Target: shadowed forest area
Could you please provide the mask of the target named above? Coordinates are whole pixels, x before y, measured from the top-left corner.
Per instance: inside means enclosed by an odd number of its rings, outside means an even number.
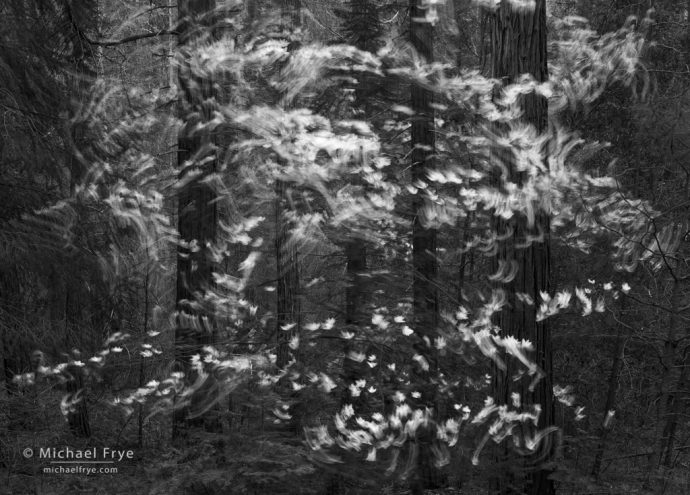
[[[690,0],[20,0],[0,3],[0,494],[308,495],[387,494],[605,495],[690,494],[690,115]]]

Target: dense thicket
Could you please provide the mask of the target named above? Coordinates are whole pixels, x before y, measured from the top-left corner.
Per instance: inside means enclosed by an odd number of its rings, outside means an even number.
[[[114,481],[134,493],[582,493],[685,493],[688,431],[687,253],[687,96],[688,5],[657,0],[653,12],[633,1],[429,1],[193,0],[116,3],[56,0],[13,2],[0,6],[0,194],[0,319],[4,387],[0,404],[0,459],[11,493],[113,492]],[[48,459],[26,456],[25,448],[134,448],[134,459],[116,463],[118,474],[56,475]]]

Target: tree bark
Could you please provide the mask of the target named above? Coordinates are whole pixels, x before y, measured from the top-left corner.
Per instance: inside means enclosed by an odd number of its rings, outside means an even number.
[[[459,261],[458,274],[457,299],[458,304],[463,304],[465,301],[464,292],[464,288],[466,276],[466,266],[468,263],[468,250],[465,248],[469,239],[469,229],[471,213],[468,212],[462,225],[459,229],[459,236],[461,244],[460,246],[462,250]]]
[[[18,389],[14,376],[25,372],[28,361],[22,336],[22,332],[16,314],[21,305],[19,275],[17,266],[0,271],[0,336],[2,348],[3,372],[5,383],[5,389],[8,395],[15,395]]]
[[[209,105],[204,101],[213,96],[212,83],[208,78],[193,74],[190,61],[195,44],[209,27],[216,0],[181,0],[178,9],[180,29],[178,41],[182,57],[178,77],[183,93],[181,116],[184,122],[178,138],[178,166],[180,170],[179,181],[188,181],[178,192],[178,230],[181,244],[178,250],[176,295],[178,316],[175,338],[175,358],[177,370],[184,372],[186,385],[195,382],[196,375],[191,365],[191,357],[202,352],[203,346],[213,344],[213,330],[212,319],[189,304],[200,296],[211,285],[213,268],[208,247],[216,239],[217,209],[215,204],[216,192],[202,180],[216,170],[216,158],[201,162],[213,156],[214,152],[210,136],[196,134],[192,131],[195,125],[211,118]],[[196,393],[189,404],[178,404],[173,415],[173,438],[183,437],[191,426],[203,425],[203,418],[190,418],[191,413],[202,398]],[[197,174],[194,178],[188,179],[193,174]],[[191,118],[195,113],[199,117]]]
[[[142,340],[146,339],[148,331],[149,321],[149,296],[150,268],[148,263],[150,258],[148,245],[146,248],[146,262],[145,275],[143,284],[144,294],[144,315],[142,333]],[[143,446],[144,404],[139,404],[138,411],[138,430],[137,434],[138,446],[141,449]],[[140,356],[139,368],[138,385],[140,388],[144,387],[145,379],[145,356]]]
[[[662,453],[663,457],[663,464],[665,468],[673,469],[673,455],[677,429],[684,407],[687,403],[688,368],[690,365],[688,358],[688,346],[683,350],[683,357],[678,364],[680,367],[680,374],[672,398],[671,409],[664,432],[664,436],[666,440],[665,453]]]
[[[275,219],[276,227],[276,239],[275,243],[276,253],[277,277],[276,326],[278,350],[277,355],[277,366],[282,369],[288,364],[293,356],[289,345],[291,340],[295,337],[299,338],[301,330],[301,302],[298,253],[290,232],[294,226],[288,215],[292,207],[289,196],[290,188],[285,182],[278,180],[276,185]],[[283,23],[288,26],[297,27],[301,24],[301,0],[282,0],[282,11]]]
[[[87,101],[92,88],[92,82],[96,75],[93,64],[94,52],[86,43],[86,30],[93,31],[97,29],[97,13],[92,6],[75,7],[65,4],[67,15],[78,40],[72,44],[72,60],[76,75],[73,84],[79,101]],[[87,438],[91,433],[86,397],[83,387],[83,368],[70,365],[66,370],[66,390],[73,405],[67,416],[69,428],[75,436]],[[89,145],[88,128],[90,122],[78,119],[69,128],[72,145],[68,159],[68,167],[70,174],[70,195],[74,197],[77,186],[81,184],[89,166],[86,151]],[[65,351],[70,352],[70,333],[80,331],[83,323],[83,302],[80,297],[82,280],[72,272],[62,272],[65,278],[64,315],[64,325]],[[77,113],[81,110],[77,107],[72,110]],[[81,215],[88,216],[84,210]]]
[[[618,323],[615,349],[613,361],[608,383],[607,397],[603,411],[603,416],[600,437],[596,452],[591,475],[598,479],[604,454],[606,449],[607,439],[611,429],[611,418],[608,411],[613,411],[616,403],[616,398],[620,371],[624,357],[625,345],[626,340],[623,335],[622,326]]]
[[[300,335],[301,323],[301,303],[299,291],[300,286],[298,253],[294,241],[291,237],[290,231],[294,224],[285,216],[291,209],[288,198],[288,185],[282,181],[278,181],[276,185],[275,219],[276,229],[276,238],[275,242],[277,274],[277,301],[276,326],[278,350],[277,355],[277,366],[281,369],[288,365],[294,356],[290,346],[290,341]]]
[[[69,400],[74,401],[73,409],[67,413],[68,424],[71,431],[77,437],[87,438],[91,436],[91,432],[88,412],[85,395],[78,395],[83,389],[83,381],[81,368],[76,367],[67,368],[69,376],[66,386],[66,390],[69,396]]]
[[[657,414],[657,425],[655,435],[656,448],[650,458],[649,470],[651,474],[659,469],[668,440],[668,430],[667,423],[670,417],[670,412],[673,401],[673,393],[671,386],[679,382],[679,373],[675,365],[678,341],[678,334],[680,321],[679,310],[682,294],[680,278],[674,277],[670,303],[671,313],[669,317],[668,327],[661,358],[663,368],[659,384],[659,404]]]
[[[363,304],[365,303],[366,285],[364,276],[367,269],[367,245],[365,240],[353,235],[345,244],[346,269],[345,312],[345,323],[348,329],[356,334],[359,326],[363,320]],[[352,42],[358,49],[375,53],[378,43],[378,38],[380,34],[377,29],[379,25],[378,12],[370,0],[356,0],[348,4],[347,20],[352,23],[351,30],[359,23],[368,24],[359,26],[356,33],[349,33],[352,38]],[[375,96],[376,88],[370,75],[362,74],[354,88],[355,99],[353,106],[362,112],[363,118],[367,119],[372,116],[371,98]],[[363,377],[369,367],[363,363],[358,363],[346,357],[353,348],[353,340],[345,340],[343,374],[345,387]],[[365,406],[367,392],[363,390],[358,398],[353,398],[347,388],[343,392],[341,399],[341,406],[351,402],[356,411],[360,411]]]
[[[350,238],[346,240],[344,251],[346,261],[345,324],[347,331],[359,335],[360,327],[365,318],[363,311],[367,295],[367,282],[365,278],[367,267],[367,241],[352,233]],[[351,43],[360,50],[375,53],[379,42],[378,28],[380,24],[377,10],[370,0],[356,0],[347,3],[341,13],[345,22],[344,30]],[[361,379],[367,379],[368,365],[349,359],[350,352],[357,350],[354,339],[344,340],[343,351],[343,365],[341,375],[343,386],[340,398],[341,408],[348,404],[352,405],[357,416],[366,415],[370,397],[365,388],[356,398],[352,396],[349,386]],[[352,108],[361,111],[363,119],[369,119],[372,115],[371,99],[375,96],[377,89],[371,77],[367,74],[360,74],[354,89],[355,100]],[[327,488],[329,495],[338,495],[348,493],[346,477],[338,471],[330,478]],[[367,356],[370,349],[366,349]]]
[[[362,323],[362,305],[365,288],[363,275],[366,270],[366,248],[362,241],[351,241],[346,246],[346,256],[347,260],[346,271],[347,284],[346,289],[346,300],[345,323],[348,331],[354,330],[356,335],[357,327]],[[352,340],[346,340],[343,369],[344,387],[355,382],[363,376],[366,365],[362,363],[357,363],[347,357],[349,353],[353,349]],[[344,388],[341,399],[341,406],[350,403],[359,414],[366,401],[366,391],[363,390],[358,398],[352,398],[348,388]]]
[[[504,291],[506,304],[499,313],[497,320],[502,336],[514,336],[518,341],[528,339],[535,347],[534,360],[543,375],[532,391],[524,379],[516,383],[511,379],[517,370],[515,363],[506,359],[507,371],[495,370],[493,380],[494,397],[499,404],[511,404],[511,394],[515,392],[520,395],[522,410],[529,410],[534,403],[541,406],[537,429],[542,430],[555,424],[551,378],[552,370],[551,336],[548,320],[536,321],[536,311],[541,292],[550,292],[550,219],[536,204],[534,225],[530,225],[527,218],[519,213],[509,220],[494,219],[494,227],[497,234],[512,232],[509,238],[500,242],[497,257],[492,261],[495,269],[499,260],[517,264],[518,272],[515,278],[497,289]],[[536,0],[534,9],[520,9],[507,0],[503,0],[497,10],[491,14],[491,58],[492,76],[501,80],[504,85],[515,82],[521,74],[530,74],[538,83],[548,80],[546,30],[546,0]],[[519,468],[517,472],[504,477],[498,476],[492,480],[492,487],[499,493],[525,493],[533,495],[548,495],[554,493],[554,483],[549,478],[554,449],[548,436],[533,454],[519,460],[510,458],[505,450],[499,456],[512,463],[506,468]],[[521,105],[523,122],[531,125],[539,132],[547,131],[547,99],[534,93],[522,96]],[[501,157],[508,170],[506,180],[519,185],[525,180],[524,173],[517,171],[509,152],[497,149],[496,154]],[[528,235],[543,235],[543,242],[528,242],[526,247],[517,247],[526,241]],[[530,295],[535,304],[528,304],[518,299],[520,293]],[[497,174],[498,187],[502,187],[501,180]]]
[[[437,369],[437,361],[433,348],[426,344],[424,337],[428,338],[432,345],[437,332],[438,316],[438,295],[437,278],[438,266],[436,254],[437,231],[424,223],[425,209],[429,206],[421,190],[414,197],[412,203],[413,218],[412,225],[413,301],[413,320],[416,337],[415,350],[430,364],[427,371],[417,366],[418,381],[425,385],[422,395],[415,407],[422,409],[427,408],[437,413],[437,399],[434,385],[430,381]],[[433,96],[432,92],[414,83],[411,87],[411,107],[415,113],[411,123],[411,175],[413,184],[419,181],[427,183],[427,172],[434,167],[435,146]],[[416,436],[417,456],[416,471],[413,476],[411,487],[413,494],[421,494],[424,490],[444,487],[447,483],[446,477],[435,465],[435,457],[432,449],[435,435],[432,428],[420,427]],[[434,58],[434,27],[425,21],[426,9],[420,7],[420,0],[410,0],[410,40],[413,47],[426,62],[432,62]]]
[[[91,436],[91,432],[86,397],[83,393],[83,369],[77,366],[71,365],[66,368],[66,391],[68,395],[68,401],[72,402],[72,406],[67,415],[68,424],[71,431],[77,437],[87,438]],[[67,283],[64,300],[64,345],[67,353],[70,348],[70,334],[80,328],[82,303],[78,298],[79,288]]]

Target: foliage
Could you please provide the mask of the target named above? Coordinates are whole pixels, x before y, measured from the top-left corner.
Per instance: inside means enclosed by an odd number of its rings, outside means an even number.
[[[13,55],[1,54],[0,63],[9,68],[2,104],[10,114],[1,180],[16,186],[46,184],[29,196],[16,195],[2,214],[3,273],[21,260],[16,284],[3,286],[2,325],[40,349],[36,365],[14,368],[16,389],[2,407],[22,411],[57,403],[68,418],[84,403],[101,422],[93,435],[101,442],[143,443],[143,430],[165,428],[170,411],[187,407],[192,416],[217,419],[222,428],[206,433],[195,431],[159,465],[143,465],[150,493],[298,493],[321,493],[332,484],[376,494],[415,477],[421,438],[432,438],[435,466],[478,471],[494,461],[491,444],[505,443],[525,457],[566,437],[567,459],[557,459],[556,480],[588,488],[569,453],[592,448],[576,431],[592,433],[582,407],[597,408],[605,393],[574,394],[571,383],[601,380],[595,373],[576,376],[575,350],[557,348],[561,370],[553,390],[561,415],[560,424],[536,428],[542,407],[514,394],[511,404],[498,403],[490,394],[491,375],[516,370],[510,378],[532,387],[550,371],[532,359],[534,344],[502,333],[495,318],[507,303],[501,286],[515,279],[519,267],[503,259],[492,274],[487,260],[512,233],[494,232],[495,219],[525,218],[531,228],[542,214],[550,218],[551,231],[531,236],[516,250],[553,239],[555,253],[567,253],[585,271],[557,268],[552,293],[520,294],[522,304],[537,306],[536,320],[552,319],[567,331],[619,323],[621,301],[643,297],[640,272],[680,281],[687,224],[673,207],[632,187],[620,173],[626,158],[601,165],[615,147],[582,129],[616,92],[629,91],[631,112],[642,123],[656,83],[645,60],[653,20],[629,21],[612,33],[599,34],[580,16],[552,20],[549,81],[539,83],[528,75],[503,87],[476,67],[423,59],[409,45],[393,40],[398,30],[384,18],[405,14],[393,3],[359,0],[332,7],[343,33],[338,43],[312,40],[300,28],[285,26],[280,9],[258,2],[259,17],[237,1],[220,2],[197,27],[208,31],[176,51],[177,87],[158,90],[148,76],[132,83],[101,71],[69,85],[67,74],[87,63],[73,53],[66,62],[47,50],[22,74]],[[413,323],[411,217],[415,214],[425,228],[438,230],[441,298],[438,327],[431,338]],[[198,178],[211,189],[218,212],[216,238],[207,244],[179,239],[170,205],[177,194]],[[420,86],[435,96],[435,165],[422,181],[409,177],[410,125],[418,117],[403,95]],[[277,329],[276,280],[282,269],[273,250],[280,214],[291,224],[287,243],[299,256],[301,317]],[[353,241],[367,245],[369,264],[361,321],[354,326],[344,318],[344,246]],[[206,252],[214,274],[188,300],[172,301],[175,256]],[[189,360],[191,375],[172,370],[176,326],[213,332],[213,339]],[[536,94],[549,99],[549,128],[543,135],[521,118],[524,99]],[[128,36],[132,26],[161,30],[165,17],[144,11],[127,13],[117,35]],[[176,164],[163,157],[175,134],[201,143],[188,160]],[[84,27],[94,14],[85,10],[84,17],[69,17],[74,35],[94,50],[111,50]],[[8,431],[34,431],[43,442],[66,442],[67,438],[49,438],[49,429],[8,413]],[[41,41],[41,26],[12,31],[4,20],[2,38],[27,46]],[[669,333],[660,376],[684,384],[670,369],[686,355],[667,349],[683,337]],[[36,315],[30,319],[11,309],[10,291],[26,298],[39,293]],[[278,333],[300,329],[288,342],[292,361],[283,369],[276,366]],[[470,259],[476,274],[454,296],[456,267]],[[38,137],[42,170],[22,169],[29,143]],[[83,98],[47,119],[35,119],[67,94]],[[54,291],[85,302],[66,306],[62,330]],[[436,24],[447,6],[427,1],[424,22]],[[168,53],[168,44],[142,37],[149,52]],[[662,397],[672,414],[681,397],[668,391]],[[420,396],[433,389],[437,407],[420,406]],[[653,365],[640,352],[629,358],[642,370]],[[14,452],[25,435],[0,437]],[[641,416],[629,398],[618,415]],[[606,270],[589,273],[587,252]],[[599,367],[608,354],[598,347],[591,358]],[[276,211],[284,186],[288,211]],[[79,379],[79,391],[55,392]],[[682,312],[677,298],[669,302],[671,315]],[[51,150],[70,144],[69,152],[60,158]],[[498,2],[475,2],[489,12]],[[215,164],[210,174],[198,175],[209,162]],[[662,286],[646,300],[663,297]],[[425,207],[412,213],[416,197]],[[13,11],[23,21],[33,17]]]

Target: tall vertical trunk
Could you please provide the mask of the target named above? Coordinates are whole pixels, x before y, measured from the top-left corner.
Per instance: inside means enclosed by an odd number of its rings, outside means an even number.
[[[658,493],[662,494],[666,491],[669,478],[663,475],[673,468],[673,454],[677,427],[687,398],[686,394],[688,370],[688,347],[684,349],[680,358],[677,347],[679,343],[685,339],[680,334],[680,304],[682,297],[682,287],[681,280],[675,275],[671,297],[671,312],[668,329],[661,360],[663,367],[660,383],[660,394],[656,434],[657,445],[650,459],[650,470],[659,476]]]
[[[362,304],[365,288],[363,275],[366,270],[366,248],[362,241],[353,240],[346,245],[345,252],[347,261],[346,270],[346,276],[347,282],[345,298],[346,300],[345,323],[348,329],[356,332],[357,328],[362,322]],[[345,348],[345,359],[343,365],[343,375],[345,387],[361,378],[365,367],[364,363],[358,363],[346,357],[352,349],[352,340],[347,340]],[[352,398],[348,388],[344,388],[341,400],[342,404],[351,403],[359,414],[365,401],[366,392],[362,391],[358,398]]]
[[[86,401],[86,397],[80,394],[83,389],[83,385],[82,370],[77,367],[71,367],[66,370],[71,375],[68,379],[66,386],[66,390],[69,396],[69,400],[74,402],[73,408],[68,412],[67,417],[69,428],[75,436],[86,438],[91,437],[91,432],[88,411]]]
[[[250,25],[256,20],[259,8],[257,0],[246,0],[245,2],[246,6],[246,10],[248,19]]]
[[[463,224],[460,228],[460,247],[462,250],[460,257],[458,271],[457,302],[461,305],[464,301],[464,294],[463,294],[467,270],[466,270],[468,262],[468,250],[465,248],[469,239],[469,232],[470,218],[471,214],[468,212]]]
[[[347,274],[346,303],[345,322],[349,325],[356,325],[360,323],[364,290],[363,275],[367,268],[366,255],[366,247],[361,240],[348,242],[346,249],[346,270]]]
[[[206,160],[214,153],[210,136],[192,133],[197,122],[186,117],[192,113],[198,113],[201,122],[211,119],[209,105],[203,103],[213,95],[212,84],[208,77],[203,77],[193,74],[189,58],[194,50],[194,45],[204,33],[202,27],[208,29],[215,5],[215,0],[181,0],[178,7],[180,29],[178,41],[183,57],[180,64],[178,79],[183,92],[182,117],[185,121],[178,138],[178,166],[180,170],[179,181],[187,181],[178,194],[178,230],[181,243],[178,251],[176,296],[178,313],[178,319],[175,334],[175,357],[177,369],[185,373],[185,384],[193,383],[196,377],[191,364],[191,357],[202,352],[203,346],[213,343],[212,318],[203,318],[199,311],[191,308],[188,303],[204,292],[211,284],[213,268],[207,245],[215,241],[217,220],[216,195],[212,188],[202,180],[216,170],[216,159]],[[201,397],[195,395],[190,403],[176,407],[173,417],[173,438],[183,437],[189,427],[203,424],[203,419],[188,417]],[[195,178],[187,179],[194,174]]]
[[[364,298],[365,287],[363,275],[367,268],[367,246],[364,240],[354,237],[348,241],[345,249],[347,278],[346,297],[346,308],[345,319],[348,326],[360,325],[362,306]],[[358,76],[359,82],[355,88],[355,104],[363,113],[365,120],[372,116],[371,102],[373,85],[372,77],[365,73]],[[354,44],[358,49],[375,53],[378,40],[376,32],[372,32],[371,26],[363,26],[360,35],[355,37]],[[351,4],[351,15],[356,19],[363,15],[374,16],[376,19],[367,19],[372,25],[376,25],[378,21],[378,13],[370,0],[357,0]]]
[[[290,341],[295,337],[299,338],[301,327],[301,303],[299,269],[299,260],[295,242],[289,238],[293,225],[288,217],[291,207],[289,195],[290,188],[284,181],[278,181],[276,185],[275,219],[276,225],[276,239],[275,243],[277,272],[277,297],[276,326],[278,350],[277,355],[277,366],[282,369],[288,364],[293,356],[290,347]],[[301,0],[282,0],[282,15],[284,24],[293,27],[298,27],[301,22]]]
[[[673,468],[673,455],[675,444],[677,427],[681,417],[683,406],[687,404],[688,370],[690,366],[690,357],[689,348],[686,346],[683,350],[682,357],[679,361],[680,370],[668,417],[662,437],[666,440],[666,444],[659,453],[659,458],[657,462],[661,461],[664,467],[668,469]],[[690,0],[686,0],[686,32],[690,37]],[[688,182],[686,179],[686,192]],[[662,486],[661,491],[666,488]],[[671,309],[677,309],[677,306]]]
[[[519,269],[516,277],[501,288],[506,296],[506,304],[498,314],[498,325],[503,336],[510,336],[531,341],[535,348],[534,360],[544,375],[531,391],[524,379],[514,383],[512,377],[517,370],[514,362],[507,360],[507,371],[495,370],[493,384],[494,396],[498,403],[511,404],[511,393],[520,394],[522,408],[527,411],[533,403],[542,406],[537,428],[542,430],[555,424],[551,378],[552,366],[551,338],[548,320],[536,321],[536,304],[527,304],[517,298],[518,293],[528,294],[538,305],[539,293],[550,291],[550,221],[548,215],[535,207],[536,215],[534,226],[522,215],[516,215],[510,220],[495,219],[494,224],[497,234],[512,230],[512,236],[500,242],[494,268],[499,260],[517,264]],[[536,0],[534,9],[526,9],[515,6],[511,1],[503,0],[497,10],[491,14],[491,41],[492,75],[509,85],[524,73],[531,74],[539,83],[548,79],[546,31],[546,0]],[[546,437],[536,453],[520,461],[508,459],[519,465],[524,474],[493,479],[492,485],[500,493],[525,493],[533,495],[548,495],[554,493],[554,483],[549,478],[550,471],[547,465],[554,455],[550,439]],[[541,96],[532,93],[523,96],[521,103],[524,122],[534,126],[539,133],[547,129],[547,100]],[[508,152],[501,155],[508,170],[507,180],[520,185],[524,179],[524,173],[518,172]],[[543,235],[543,242],[532,242],[526,247],[517,247],[526,241],[528,235]],[[496,150],[498,156],[503,150]]]
[[[67,379],[66,386],[66,391],[68,395],[68,401],[73,404],[67,415],[68,424],[71,431],[75,436],[87,438],[91,436],[91,432],[86,397],[83,393],[83,373],[81,368],[73,365],[69,365],[66,370]],[[64,301],[64,323],[65,349],[70,349],[70,333],[80,328],[81,320],[81,312],[82,306],[80,301],[73,295],[79,293],[79,288],[67,285]]]
[[[616,400],[619,376],[624,356],[626,338],[623,337],[622,325],[618,324],[613,362],[608,382],[607,396],[603,412],[603,417],[599,441],[596,452],[591,475],[598,479],[604,454],[606,449],[607,439],[611,429],[611,420],[610,411],[614,411]]]
[[[690,365],[688,347],[685,347],[682,358],[679,362],[680,372],[673,396],[670,410],[664,433],[664,438],[666,439],[665,452],[663,455],[663,465],[667,468],[673,468],[673,455],[676,437],[676,433],[683,409],[687,402],[688,368]]]
[[[16,323],[15,314],[20,306],[20,286],[17,267],[0,270],[0,337],[2,349],[3,371],[5,383],[5,389],[8,395],[12,395],[19,391],[13,377],[23,372],[25,359],[21,335],[21,330]]]
[[[366,287],[363,275],[367,269],[366,258],[366,247],[362,241],[353,240],[345,245],[346,267],[345,324],[348,330],[356,333],[363,320],[362,305]],[[341,408],[348,404],[352,405],[357,416],[364,416],[368,401],[368,392],[363,389],[358,397],[353,397],[348,386],[363,378],[366,379],[368,366],[364,363],[359,363],[347,357],[354,349],[353,340],[345,340],[344,347],[344,356],[342,374],[343,387],[341,391],[340,402]],[[332,495],[339,495],[349,493],[345,478],[337,471],[330,479],[327,486],[327,494]]]
[[[453,0],[452,6],[453,10],[453,14],[457,30],[456,41],[457,44],[456,49],[456,62],[458,73],[462,65],[463,54],[462,49],[462,43],[464,38],[462,29],[463,25],[462,18],[463,11],[469,4],[461,0]]]
[[[299,261],[294,239],[291,239],[290,231],[293,225],[286,215],[290,210],[288,198],[288,187],[286,183],[279,180],[276,186],[275,218],[276,226],[276,238],[275,242],[277,274],[277,296],[276,329],[278,338],[277,366],[281,369],[288,365],[294,356],[290,346],[291,339],[300,336],[301,322],[301,303],[299,291]]]
[[[346,259],[345,322],[349,330],[356,332],[363,319],[362,308],[365,297],[366,286],[364,276],[367,269],[367,246],[364,240],[354,235],[346,243],[344,252]],[[361,21],[364,16],[370,17],[366,20],[372,25],[362,26],[359,33],[349,33],[353,38],[352,42],[359,50],[375,52],[378,41],[376,31],[371,28],[378,23],[378,13],[370,0],[355,0],[349,4],[348,21]],[[361,111],[365,119],[370,118],[372,114],[371,101],[372,93],[375,89],[372,79],[368,74],[361,74],[358,78],[358,83],[354,89],[355,100],[354,107]],[[345,387],[361,378],[367,367],[346,357],[343,366],[343,375]],[[353,398],[346,387],[341,398],[342,405],[351,402],[357,411],[365,404],[367,392],[363,390],[358,398]],[[345,340],[345,357],[353,348],[353,340]]]
[[[366,301],[367,287],[365,280],[365,273],[367,269],[367,241],[354,234],[345,242],[344,253],[346,260],[345,323],[347,330],[357,335],[364,320],[363,307]],[[379,42],[378,23],[378,12],[370,0],[355,0],[347,3],[347,9],[341,12],[345,19],[344,31],[352,44],[362,51],[375,52]],[[365,416],[370,397],[366,390],[361,390],[360,395],[354,398],[348,386],[362,379],[367,379],[368,367],[365,363],[359,363],[349,358],[350,352],[357,350],[355,339],[344,340],[343,351],[344,356],[341,375],[343,385],[340,398],[340,406],[351,405],[358,416]],[[355,100],[352,108],[361,111],[363,119],[369,119],[372,115],[371,99],[376,89],[369,74],[360,74],[354,90]],[[337,495],[349,492],[345,477],[338,472],[331,477],[327,488],[329,495]],[[365,353],[370,354],[368,348]]]
[[[145,252],[146,254],[146,269],[143,286],[144,292],[144,315],[142,333],[142,339],[146,338],[148,332],[149,320],[149,284],[150,280],[149,253],[148,245]],[[139,448],[143,447],[143,435],[144,413],[144,404],[139,404],[138,411],[138,430],[137,437]],[[140,356],[138,383],[139,388],[144,387],[145,379],[145,356]]]
[[[96,74],[93,68],[94,48],[85,40],[85,33],[97,30],[97,1],[92,5],[86,4],[79,6],[65,4],[66,12],[74,33],[71,56],[75,75],[73,82],[73,88],[77,101],[84,102],[88,100]],[[67,377],[66,390],[73,405],[67,416],[68,424],[73,434],[80,437],[90,437],[91,433],[86,397],[83,393],[83,370],[76,366],[69,366],[66,370]],[[68,159],[68,167],[70,175],[70,196],[74,197],[77,186],[81,184],[89,166],[85,157],[85,152],[88,148],[88,135],[90,122],[78,117],[69,128],[72,145]],[[83,306],[80,297],[81,290],[79,277],[74,277],[71,272],[62,272],[65,278],[64,309],[64,326],[65,350],[70,349],[70,333],[81,329],[83,322]],[[89,214],[82,210],[83,219],[87,219]],[[79,107],[73,109],[77,115],[82,111]],[[80,261],[73,259],[69,261]]]
[[[421,399],[416,406],[422,409],[428,408],[434,412],[437,408],[437,399],[434,388],[429,382],[438,367],[434,351],[423,341],[426,336],[433,344],[438,322],[438,299],[437,276],[438,267],[436,255],[437,231],[424,224],[425,209],[428,205],[420,190],[414,197],[412,204],[413,217],[412,226],[413,303],[413,316],[414,328],[417,338],[415,349],[429,364],[429,370],[418,369],[419,381],[425,384]],[[411,125],[411,168],[412,182],[428,182],[427,171],[434,167],[435,146],[433,96],[432,92],[418,85],[411,85],[411,107],[415,112]],[[426,489],[441,488],[446,481],[442,473],[436,468],[433,447],[435,433],[431,428],[419,427],[417,434],[417,463],[411,486],[413,494],[420,494]],[[432,62],[434,57],[434,30],[432,25],[425,21],[426,10],[420,6],[420,0],[410,0],[410,40],[413,47],[425,61]]]
[[[659,469],[668,440],[668,423],[674,398],[674,392],[671,387],[679,383],[679,370],[676,364],[679,325],[680,327],[679,308],[682,296],[681,280],[674,276],[670,302],[671,310],[668,324],[667,333],[661,358],[663,368],[659,383],[659,403],[657,415],[657,423],[655,440],[656,444],[654,451],[650,458],[649,472],[653,472]]]

